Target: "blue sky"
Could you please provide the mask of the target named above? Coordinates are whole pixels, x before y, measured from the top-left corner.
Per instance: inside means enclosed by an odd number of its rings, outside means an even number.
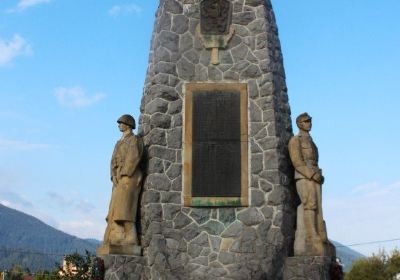
[[[158,1],[125,0],[85,1],[51,0],[1,0],[0,8],[0,203],[27,212],[62,230],[81,237],[102,238],[111,188],[108,168],[113,147],[120,134],[116,126],[116,120],[122,113],[132,113],[137,119],[147,63],[151,32]],[[308,111],[313,117],[313,137],[320,150],[320,165],[324,171],[326,179],[324,186],[324,213],[330,238],[346,244],[400,238],[399,210],[400,182],[397,145],[400,134],[398,125],[400,44],[399,0],[394,0],[282,1],[274,0],[274,5],[282,45],[293,120],[300,112]],[[353,248],[367,255],[384,247],[389,250],[396,246],[400,247],[399,241]]]

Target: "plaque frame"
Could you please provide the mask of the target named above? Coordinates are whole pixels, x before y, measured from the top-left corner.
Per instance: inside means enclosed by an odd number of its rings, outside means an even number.
[[[183,88],[184,97],[183,146],[183,202],[184,206],[193,207],[244,207],[249,206],[249,176],[248,172],[249,168],[248,145],[248,95],[246,83],[186,83]],[[241,172],[240,177],[241,195],[238,197],[192,197],[192,144],[193,118],[192,120],[193,99],[193,95],[195,91],[207,92],[215,94],[219,92],[239,92],[240,96],[240,132]]]

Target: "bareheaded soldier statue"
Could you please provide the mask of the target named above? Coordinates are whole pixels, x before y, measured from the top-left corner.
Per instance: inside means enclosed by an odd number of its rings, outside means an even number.
[[[318,165],[318,150],[309,133],[312,126],[312,118],[306,113],[302,113],[296,119],[296,123],[299,129],[298,135],[292,137],[289,142],[289,152],[292,163],[295,169],[295,175],[296,187],[301,203],[297,209],[297,225],[295,237],[294,252],[295,256],[335,256],[335,251],[334,246],[328,241],[326,228],[322,213],[322,207],[321,186],[324,182],[324,178],[321,170]]]
[[[113,245],[122,246],[139,245],[136,227],[135,223],[138,205],[138,200],[141,188],[142,173],[139,167],[139,163],[143,152],[143,144],[140,138],[136,137],[132,131],[135,127],[135,119],[130,115],[122,115],[117,121],[119,130],[122,132],[122,136],[115,146],[111,161],[111,180],[113,184],[112,193],[108,214],[106,219],[107,223],[107,227],[104,236],[104,241],[103,245]],[[117,252],[108,252],[111,253],[119,253]]]

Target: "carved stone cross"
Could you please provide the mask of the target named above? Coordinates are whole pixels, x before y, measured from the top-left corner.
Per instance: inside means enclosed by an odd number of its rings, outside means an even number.
[[[215,65],[219,64],[219,49],[226,47],[228,42],[232,38],[234,31],[233,27],[231,27],[232,6],[230,1],[226,0],[203,0],[200,4],[200,23],[197,29],[197,33],[202,40],[204,47],[211,50],[211,63]]]

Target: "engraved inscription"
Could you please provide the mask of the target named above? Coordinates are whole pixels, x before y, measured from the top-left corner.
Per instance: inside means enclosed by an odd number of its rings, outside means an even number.
[[[193,109],[192,114],[193,122],[192,151],[193,155],[192,194],[195,197],[240,197],[241,193],[241,153],[240,130],[240,92],[202,92],[193,92]]]
[[[200,7],[201,18],[200,22],[201,32],[202,34],[211,35],[225,35],[229,33],[229,30],[231,18],[231,3],[227,0],[205,0],[201,2]]]

